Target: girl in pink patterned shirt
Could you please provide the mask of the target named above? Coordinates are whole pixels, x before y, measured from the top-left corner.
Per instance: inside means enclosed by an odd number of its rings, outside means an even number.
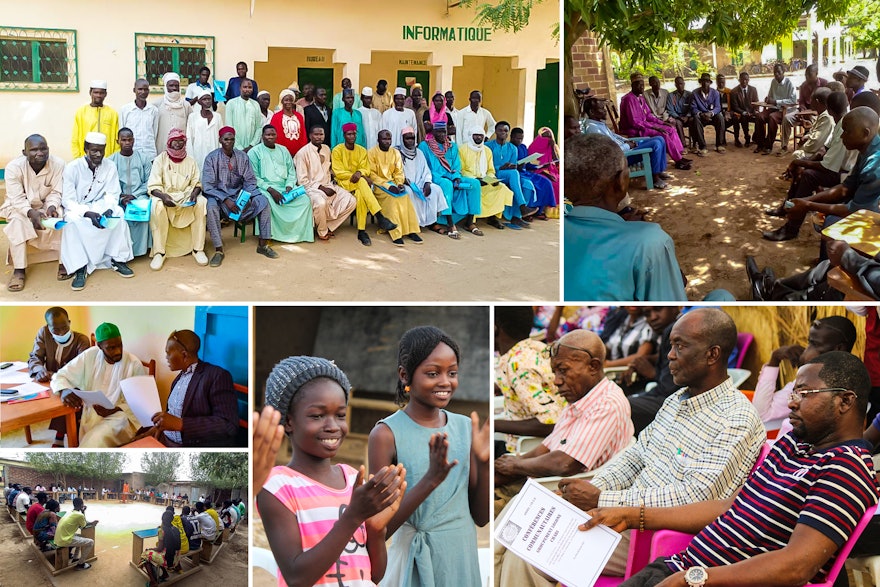
[[[357,470],[347,465],[331,463],[347,433],[346,412],[349,383],[344,373],[327,359],[301,356],[284,359],[272,370],[266,385],[266,404],[281,412],[281,422],[290,439],[293,455],[287,466],[274,467],[257,497],[257,503],[271,548],[279,567],[278,585],[327,585],[351,587],[372,587],[384,574],[386,563],[385,526],[396,511],[405,490],[405,469],[401,466],[386,466],[365,482],[364,466]]]

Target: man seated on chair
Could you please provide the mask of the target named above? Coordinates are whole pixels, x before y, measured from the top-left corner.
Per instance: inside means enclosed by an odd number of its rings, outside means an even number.
[[[726,87],[726,77],[722,74],[716,74],[716,83],[720,98],[721,112],[723,116],[725,128],[725,132],[722,138],[722,145],[726,147],[726,129],[732,127],[734,122],[730,107],[730,99],[732,90]]]
[[[670,93],[667,100],[667,111],[670,118],[666,121],[675,125],[682,145],[686,145],[686,138],[684,134],[684,129],[690,127],[691,118],[691,106],[692,92],[685,90],[685,82],[683,78],[679,76],[674,79],[676,90]]]
[[[44,317],[46,324],[38,330],[28,361],[28,371],[33,380],[46,384],[58,370],[91,346],[88,336],[71,330],[71,323],[67,311],[60,307],[52,307],[45,312]],[[49,429],[56,432],[53,448],[63,448],[67,429],[65,416],[57,416],[50,421]],[[78,425],[82,413],[78,411],[76,417]]]
[[[46,228],[41,222],[45,219],[59,219],[62,214],[61,202],[62,178],[65,166],[64,161],[50,154],[46,140],[40,135],[31,135],[25,140],[22,156],[14,159],[7,164],[5,174],[7,196],[0,209],[0,216],[8,220],[3,229],[9,243],[9,257],[12,261],[13,271],[7,286],[8,291],[15,292],[21,291],[24,287],[28,263],[27,248],[31,246],[43,252],[47,260],[58,257],[61,246],[61,231]],[[62,264],[58,267],[58,280],[67,279],[69,275]]]
[[[815,121],[816,116],[812,114],[801,114],[801,112],[814,110],[818,112],[815,104],[813,100],[813,96],[816,90],[827,85],[827,80],[818,76],[818,64],[810,64],[805,70],[805,80],[798,89],[798,95],[797,110],[788,111],[783,119],[782,128],[782,138],[783,144],[787,146],[794,125],[798,123],[807,128]]]
[[[123,350],[123,342],[118,327],[111,323],[101,323],[94,332],[97,346],[88,348],[59,370],[52,379],[51,386],[53,392],[60,395],[65,405],[82,409],[79,444],[81,448],[118,447],[131,441],[138,430],[138,421],[127,403],[120,386],[121,380],[140,375],[147,375],[147,371],[136,356]],[[115,406],[110,410],[100,405],[84,405],[82,399],[72,390],[99,391]]]
[[[710,74],[704,72],[699,81],[701,87],[692,93],[691,108],[693,118],[691,124],[691,132],[697,143],[698,155],[703,156],[708,153],[704,133],[704,125],[712,125],[715,130],[715,150],[720,153],[725,152],[725,123],[721,108],[720,96],[719,92],[711,87],[712,81]]]
[[[215,252],[209,263],[211,267],[220,267],[225,256],[221,232],[221,219],[228,218],[230,214],[241,213],[237,222],[244,225],[258,218],[260,235],[256,252],[271,259],[278,258],[278,253],[268,244],[271,237],[271,213],[267,198],[259,190],[248,156],[245,152],[234,147],[236,132],[232,127],[226,126],[219,130],[221,147],[213,151],[206,157],[202,172],[202,185],[204,195],[207,199],[207,227]],[[235,201],[243,190],[250,194],[250,198],[242,211]]]
[[[73,510],[62,517],[58,523],[56,529],[54,542],[57,547],[71,547],[70,563],[91,558],[94,551],[94,540],[76,534],[77,529],[83,528],[88,525],[92,526],[97,525],[98,519],[87,523],[84,513],[87,508],[81,498],[75,497],[73,501]],[[84,562],[77,565],[80,569],[87,569],[92,566],[88,563]],[[78,553],[74,554],[74,548],[78,548]]]
[[[756,145],[755,153],[760,152],[764,155],[769,155],[772,151],[778,129],[782,122],[784,115],[795,108],[796,104],[795,90],[790,78],[786,78],[783,64],[775,64],[773,72],[774,78],[771,82],[768,94],[764,101],[767,105],[762,111],[757,114],[754,141]],[[787,150],[787,145],[782,146],[783,151]]]
[[[586,100],[585,107],[587,108],[589,117],[582,124],[583,134],[602,134],[614,140],[626,155],[628,151],[639,148],[651,148],[650,161],[654,187],[661,190],[665,189],[669,186],[664,180],[672,178],[666,172],[667,162],[665,140],[661,137],[644,137],[637,142],[614,133],[605,122],[607,114],[604,99],[591,97]],[[627,155],[627,165],[634,165],[642,162],[642,155]],[[687,165],[679,163],[675,164],[677,168],[683,168]]]
[[[556,388],[550,358],[543,350],[548,346],[543,342],[529,337],[534,319],[534,312],[530,306],[497,306],[495,313],[495,348],[500,354],[495,373],[495,394],[504,398],[504,414],[494,419],[496,433],[507,433],[507,442],[496,441],[496,458],[507,452],[514,453],[516,448],[516,435],[545,437],[551,433],[566,403]]]
[[[819,212],[826,215],[824,226],[828,226],[848,215],[864,208],[877,212],[880,199],[880,138],[877,133],[880,122],[877,112],[867,107],[857,107],[849,112],[843,119],[841,140],[847,149],[856,150],[860,153],[855,166],[849,176],[840,184],[809,196],[790,200],[793,205],[786,210],[787,222],[777,230],[763,233],[763,237],[768,240],[779,241],[791,240],[797,237],[799,230],[808,212]]]
[[[800,368],[789,398],[793,431],[781,437],[735,497],[712,501],[702,501],[674,507],[651,507],[601,508],[590,511],[592,518],[582,529],[601,523],[620,531],[626,528],[670,529],[697,534],[681,553],[658,558],[620,587],[731,585],[768,587],[827,582],[834,554],[848,541],[868,508],[877,504],[880,491],[874,473],[870,444],[862,438],[871,379],[862,361],[849,353],[835,351],[816,358]]]
[[[558,485],[562,497],[585,512],[599,507],[644,505],[650,507],[681,505],[704,499],[723,499],[732,497],[745,481],[766,438],[764,428],[747,398],[734,387],[726,372],[728,356],[736,344],[736,326],[725,312],[712,308],[700,308],[689,312],[676,322],[671,335],[670,367],[675,383],[682,388],[665,401],[654,422],[638,435],[637,441],[600,470],[591,481],[580,479],[562,479]],[[549,587],[556,584],[542,573],[524,563],[516,566],[506,561],[504,572],[495,576],[504,585]],[[624,571],[629,543],[629,533],[625,533],[603,573],[620,577]],[[521,560],[508,555],[507,559]]]
[[[791,177],[791,183],[785,200],[807,197],[818,191],[821,186],[831,186],[839,184],[842,172],[848,173],[855,162],[858,152],[848,150],[841,141],[843,117],[847,114],[848,106],[846,95],[842,92],[832,92],[826,99],[826,111],[834,125],[831,133],[823,147],[811,157],[796,159],[790,163],[782,177]],[[784,203],[764,211],[767,216],[786,217]]]
[[[155,427],[153,433],[165,446],[178,447],[211,447],[234,446],[238,420],[237,402],[231,374],[227,370],[199,359],[198,354],[201,344],[199,336],[191,330],[173,331],[166,342],[165,351],[169,370],[180,372],[173,382],[165,411],[156,413],[152,418]]]
[[[671,116],[668,110],[669,91],[660,87],[660,79],[656,76],[649,76],[648,83],[651,88],[643,93],[645,99],[652,113],[660,120],[674,125],[680,137],[683,137],[682,123],[680,119]]]
[[[408,196],[405,187],[405,177],[402,157],[399,150],[391,147],[392,140],[390,130],[379,130],[377,136],[378,144],[367,151],[369,166],[368,176],[372,183],[373,193],[380,205],[384,216],[397,226],[388,232],[393,245],[404,246],[403,236],[415,244],[422,244],[423,240],[419,235],[419,219],[412,201]],[[357,135],[358,130],[347,125],[345,132],[345,142]]]
[[[735,89],[731,90],[730,97],[730,108],[734,123],[733,126],[734,130],[735,146],[739,148],[743,147],[743,143],[740,140],[740,131],[743,130],[745,141],[745,147],[751,146],[751,136],[749,132],[749,123],[756,121],[756,112],[753,103],[758,101],[757,89],[749,84],[750,77],[747,71],[741,71],[739,78],[739,84]]]
[[[683,279],[674,251],[674,243],[658,224],[646,222],[626,222],[617,213],[629,187],[629,171],[619,146],[610,138],[597,135],[580,135],[566,140],[565,173],[567,184],[567,196],[574,206],[565,218],[565,274],[564,299],[598,299],[607,300],[670,301],[687,300]]]
[[[832,91],[826,87],[820,87],[815,90],[810,101],[812,108],[818,115],[811,123],[809,130],[802,138],[800,145],[796,145],[796,149],[792,154],[794,159],[811,158],[824,148],[835,126],[835,121],[827,110],[827,101]]]
[[[773,351],[768,362],[762,366],[755,389],[752,403],[764,423],[780,429],[780,435],[790,430],[791,426],[785,421],[789,414],[789,396],[794,387],[793,380],[776,391],[776,386],[779,376],[779,366],[782,361],[788,360],[792,366],[798,367],[808,363],[818,356],[831,351],[851,352],[857,337],[856,328],[850,320],[843,316],[829,316],[812,322],[809,331],[807,348],[796,345],[783,346]]]
[[[630,76],[631,82],[631,91],[622,98],[620,108],[620,133],[625,136],[661,136],[665,140],[667,151],[674,162],[690,162],[683,157],[684,151],[682,143],[674,125],[669,122],[664,122],[652,114],[648,105],[643,96],[644,88],[644,79],[641,73],[634,73]]]

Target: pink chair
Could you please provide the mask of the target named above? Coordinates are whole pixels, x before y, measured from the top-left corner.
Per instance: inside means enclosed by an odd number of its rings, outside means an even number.
[[[748,350],[754,339],[753,333],[737,333],[737,342],[736,347],[738,351],[736,361],[735,368],[741,368]]]
[[[828,574],[826,581],[818,584],[810,583],[804,587],[833,587],[836,579],[843,567],[848,556],[864,529],[874,516],[877,506],[875,505],[868,508],[851,535],[835,556],[835,560]],[[669,530],[661,530],[655,532],[652,540],[650,561],[660,557],[666,557],[684,550],[694,537],[688,534]]]

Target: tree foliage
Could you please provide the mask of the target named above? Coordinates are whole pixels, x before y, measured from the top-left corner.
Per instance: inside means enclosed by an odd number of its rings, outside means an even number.
[[[180,464],[180,454],[175,452],[167,451],[165,452],[156,452],[146,453],[142,456],[141,461],[145,476],[145,483],[149,486],[155,486],[161,483],[168,483],[174,481],[177,475],[177,470]]]
[[[880,49],[880,8],[875,0],[854,0],[845,20],[844,23],[853,39],[855,48],[863,51]]]
[[[852,0],[693,0],[689,2],[669,2],[662,0],[565,0],[566,51],[570,51],[571,47],[584,32],[591,30],[612,49],[631,54],[635,62],[646,64],[653,60],[657,52],[668,46],[674,37],[686,42],[714,44],[732,49],[747,47],[757,49],[794,31],[801,15],[815,8],[818,20],[831,23],[845,16]]]
[[[122,475],[122,470],[127,461],[127,457],[124,453],[114,452],[87,453],[83,452],[31,452],[26,454],[26,460],[40,473],[51,475],[55,484],[68,487],[67,476],[76,477],[98,481],[103,481],[117,479]]]
[[[194,482],[200,485],[206,485],[214,489],[227,489],[246,488],[248,484],[248,453],[236,452],[229,453],[197,453],[192,455],[190,464]]]
[[[480,25],[487,25],[496,30],[516,33],[525,28],[529,23],[531,12],[534,7],[544,2],[546,0],[500,0],[495,3],[488,3],[481,0],[461,0],[461,6],[476,9],[477,15],[476,22]],[[556,23],[553,32],[554,38],[558,38],[558,23]]]

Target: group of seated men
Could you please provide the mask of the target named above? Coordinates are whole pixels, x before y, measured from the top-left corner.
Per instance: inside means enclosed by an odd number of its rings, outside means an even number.
[[[626,587],[663,585],[796,585],[825,581],[835,555],[869,508],[877,504],[880,493],[871,456],[873,448],[864,424],[873,382],[863,361],[844,349],[848,342],[832,343],[839,338],[850,340],[838,316],[815,323],[810,334],[811,351],[801,354],[794,383],[775,392],[772,402],[787,405],[791,432],[781,433],[762,464],[755,463],[767,435],[755,406],[732,383],[727,373],[727,360],[736,343],[737,331],[732,319],[719,309],[697,308],[679,317],[670,327],[668,352],[669,370],[677,390],[668,396],[629,449],[621,434],[633,431],[624,392],[604,376],[605,346],[596,334],[586,331],[569,332],[547,348],[557,392],[568,401],[542,445],[523,455],[502,454],[495,462],[495,487],[514,488],[529,476],[564,475],[601,467],[592,479],[564,478],[558,483],[558,494],[593,517],[583,530],[602,522],[617,531],[667,528],[697,534],[682,552],[655,560],[622,583]],[[495,543],[495,577],[502,584],[551,587],[557,581]],[[627,531],[602,574],[623,576],[630,536]]]
[[[167,446],[206,447],[231,446],[235,445],[238,422],[237,402],[231,375],[226,369],[199,359],[201,340],[197,334],[189,330],[174,330],[168,338],[164,349],[169,370],[179,373],[173,381],[165,409],[152,416],[153,427],[141,428],[120,387],[121,380],[140,375],[147,375],[147,371],[138,357],[124,350],[122,337],[118,327],[111,323],[101,323],[94,332],[96,346],[90,346],[89,336],[72,330],[68,313],[61,307],[52,307],[45,312],[46,324],[38,330],[28,362],[29,374],[33,380],[49,384],[53,392],[60,395],[64,404],[77,409],[78,443],[83,448],[118,447],[131,442],[137,437],[152,436]],[[101,391],[114,406],[111,410],[96,404],[85,404],[73,390]],[[48,427],[56,432],[53,447],[63,447],[67,431],[65,417],[53,418]]]
[[[192,254],[198,265],[220,266],[225,258],[220,226],[233,221],[242,226],[253,220],[259,227],[258,253],[272,259],[279,257],[269,241],[295,242],[329,241],[352,212],[356,212],[359,242],[372,245],[366,226],[369,212],[395,245],[422,243],[421,227],[458,240],[457,224],[472,235],[484,235],[475,222],[482,217],[496,229],[524,229],[558,204],[558,151],[551,129],[542,128],[530,146],[523,145],[524,132],[492,117],[475,89],[466,108],[453,109],[454,95],[437,93],[429,106],[421,96],[421,87],[396,88],[390,107],[372,106],[372,88],[364,88],[357,110],[350,80],[345,78],[335,113],[323,88],[309,88],[297,103],[295,90],[282,90],[278,112],[265,110],[251,97],[257,83],[245,77],[227,94],[225,126],[206,78],[190,85],[181,97],[179,75],[171,71],[163,77],[164,97],[148,104],[149,83],[141,78],[134,85],[135,100],[117,112],[105,104],[107,82],[94,79],[90,85],[91,102],[77,111],[73,131],[73,161],[67,164],[50,153],[45,139],[40,134],[27,137],[21,156],[6,166],[7,199],[0,208],[14,269],[6,289],[17,292],[24,289],[29,245],[44,254],[32,261],[54,259],[60,249],[59,281],[71,278],[74,291],[84,289],[87,277],[96,269],[111,268],[125,278],[134,276],[127,262],[149,252],[152,270],[161,270],[166,258]],[[210,260],[205,252],[206,232],[214,251]],[[384,83],[375,92],[387,97]]]

